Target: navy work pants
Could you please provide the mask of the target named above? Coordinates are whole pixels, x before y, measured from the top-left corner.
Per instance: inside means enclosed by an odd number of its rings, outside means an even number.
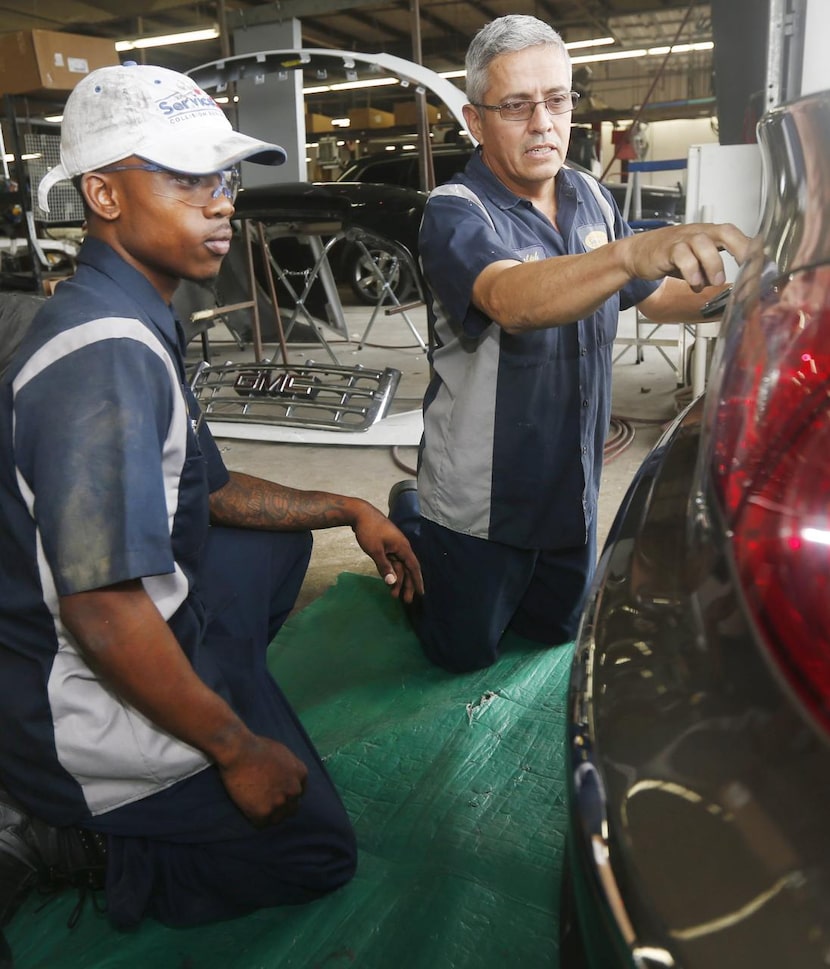
[[[452,672],[465,672],[487,667],[498,659],[504,634],[507,628],[532,641],[551,647],[574,640],[594,567],[596,548],[596,528],[592,524],[586,544],[565,550],[522,549],[455,532],[420,516],[416,491],[403,492],[390,511],[390,517],[406,535],[419,559],[426,593],[407,612],[427,657],[434,663]]]
[[[292,608],[306,572],[311,550],[311,533],[281,533],[211,528],[201,593],[211,615],[204,643],[223,672],[230,704],[252,731],[283,743],[308,767],[307,787],[296,815],[275,826],[255,829],[227,795],[217,770],[212,766],[164,791],[94,818],[85,826],[110,834],[106,892],[109,916],[116,925],[129,927],[148,914],[170,925],[185,926],[240,915],[262,907],[306,902],[340,887],[352,877],[357,860],[353,831],[338,795],[312,743],[266,667],[266,648]]]

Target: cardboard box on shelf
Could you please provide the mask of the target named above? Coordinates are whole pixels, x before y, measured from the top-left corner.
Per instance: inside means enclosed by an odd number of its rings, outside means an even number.
[[[394,123],[399,126],[408,125],[414,125],[418,124],[417,105],[414,100],[412,101],[403,101],[395,104],[394,111]],[[427,123],[430,125],[435,124],[450,117],[449,112],[440,109],[428,103],[426,107]]]
[[[366,129],[370,128],[374,129],[391,127],[395,124],[394,113],[372,108],[353,108],[349,110],[350,126],[353,129]]]
[[[38,29],[32,29],[0,35],[0,94],[37,94],[53,92],[69,92],[84,76],[101,67],[120,64],[113,39],[102,38]]]
[[[331,122],[332,118],[316,113],[306,113],[305,118],[305,125],[307,134],[316,133],[330,132],[334,130]]]

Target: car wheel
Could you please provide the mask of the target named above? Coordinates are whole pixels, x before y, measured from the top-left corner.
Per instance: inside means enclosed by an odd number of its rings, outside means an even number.
[[[412,290],[414,282],[409,267],[405,265],[398,254],[379,243],[374,243],[365,247],[365,251],[355,247],[349,273],[349,280],[355,296],[362,302],[368,304],[376,304],[381,296],[383,285],[375,269],[379,270],[395,297],[401,302],[407,299]]]

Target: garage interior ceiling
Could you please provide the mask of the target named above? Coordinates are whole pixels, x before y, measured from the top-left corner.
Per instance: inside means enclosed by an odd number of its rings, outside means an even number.
[[[215,40],[131,52],[127,57],[184,71],[233,53],[233,32],[294,17],[300,20],[304,47],[388,53],[409,59],[417,59],[412,46],[413,11],[410,2],[343,0],[225,0],[217,3],[174,0],[0,0],[2,32],[39,28],[121,39],[169,34],[217,24],[221,35]],[[420,0],[418,5],[422,63],[438,72],[461,69],[468,41],[483,24],[505,13],[531,13],[552,24],[568,43],[603,36],[614,38],[614,49],[648,48],[677,43],[704,43],[712,40],[711,5],[687,0],[535,0]],[[632,109],[645,99],[663,106],[663,116],[688,117],[712,112],[712,51],[588,64],[578,75],[584,98],[579,114],[587,120],[631,115]],[[352,102],[380,106],[392,95],[379,89],[372,93],[351,94]],[[327,107],[323,100],[307,109],[331,114],[345,106],[342,94],[339,103]],[[305,84],[314,83],[311,73]],[[660,84],[653,82],[660,71]]]

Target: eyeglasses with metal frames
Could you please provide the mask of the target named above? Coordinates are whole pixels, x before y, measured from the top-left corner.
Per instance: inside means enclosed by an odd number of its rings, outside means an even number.
[[[213,201],[223,196],[234,203],[240,187],[240,175],[238,169],[234,168],[203,175],[197,175],[178,172],[150,163],[138,164],[112,165],[97,170],[102,173],[129,171],[143,171],[170,176],[165,182],[165,192],[154,188],[153,195],[170,198],[193,207],[204,208]]]
[[[512,99],[497,105],[493,105],[472,103],[474,107],[492,111],[497,111],[503,120],[512,121],[526,121],[532,118],[539,104],[544,104],[549,115],[553,116],[563,114],[573,110],[576,106],[580,96],[578,92],[572,91],[552,95],[540,101],[520,99]]]

